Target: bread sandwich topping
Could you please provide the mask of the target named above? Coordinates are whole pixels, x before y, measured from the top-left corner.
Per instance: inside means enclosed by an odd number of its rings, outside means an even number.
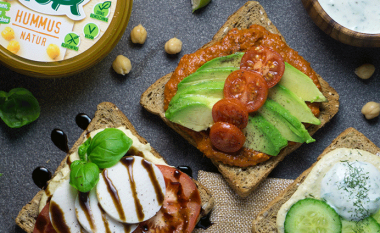
[[[322,157],[314,166],[303,182],[299,186],[296,191],[287,202],[282,205],[277,215],[277,225],[279,233],[284,232],[284,226],[289,210],[298,202],[305,199],[311,199],[320,200],[326,203],[335,210],[342,220],[344,229],[347,222],[351,221],[356,223],[376,213],[380,208],[380,157],[366,151],[354,149],[340,148],[332,151]],[[306,215],[307,208],[302,211]]]

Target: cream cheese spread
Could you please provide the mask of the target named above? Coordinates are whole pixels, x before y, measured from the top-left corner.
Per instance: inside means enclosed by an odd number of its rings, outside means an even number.
[[[320,5],[329,16],[335,21],[345,27],[351,30],[364,33],[369,33],[371,34],[380,33],[380,10],[380,0],[354,0],[356,1],[348,0],[319,0]]]
[[[376,212],[379,208],[379,197],[371,196],[375,192],[379,192],[380,178],[379,180],[380,166],[380,156],[361,150],[341,148],[332,151],[322,157],[309,173],[302,184],[300,184],[296,191],[292,196],[280,209],[277,215],[277,224],[278,232],[283,233],[284,231],[284,223],[287,213],[292,205],[301,199],[308,198],[322,199],[329,195],[333,196],[334,201],[327,202],[337,210],[341,204],[335,199],[339,199],[339,193],[335,193],[332,195],[330,191],[326,191],[332,187],[325,187],[331,185],[335,182],[343,182],[345,175],[350,174],[352,178],[360,172],[360,176],[371,176],[371,181],[367,181],[367,184],[356,185],[356,190],[355,191],[357,194],[364,190],[359,187],[364,186],[371,189],[366,193],[367,199],[361,200],[364,202],[368,201],[366,209],[367,213]],[[352,217],[360,213],[348,213],[350,207],[346,205],[342,204],[343,207],[342,212],[337,213],[343,217],[347,216]],[[346,197],[346,201],[355,202],[354,194]],[[343,171],[338,168],[341,166],[345,167]],[[352,172],[350,173],[350,169],[349,166],[353,166]],[[351,179],[351,181],[357,181],[357,179]],[[350,183],[345,185],[349,187]],[[329,181],[327,185],[326,180]],[[336,176],[341,176],[340,178]]]
[[[116,129],[122,130],[127,136],[133,140],[132,148],[142,153],[145,159],[153,163],[154,164],[167,165],[163,158],[156,157],[151,151],[152,149],[149,143],[145,144],[141,143],[137,137],[133,135],[131,131],[125,127],[119,127]],[[70,166],[66,162],[62,168],[50,182],[42,196],[40,202],[39,209],[39,213],[46,204],[49,197],[51,197],[59,185],[70,177]],[[69,155],[69,161],[79,160],[79,156],[78,151],[76,151]],[[98,133],[105,129],[99,129],[91,132],[89,136],[92,138]],[[88,139],[86,138],[83,142],[84,142]]]

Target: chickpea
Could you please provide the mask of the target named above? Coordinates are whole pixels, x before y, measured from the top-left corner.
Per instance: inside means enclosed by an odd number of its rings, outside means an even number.
[[[355,69],[355,73],[359,78],[364,79],[368,79],[372,76],[375,71],[375,66],[371,64],[364,64],[359,67]]]
[[[15,36],[13,35],[15,34],[14,30],[10,27],[5,27],[5,28],[1,33],[2,37],[6,40],[9,41],[13,39],[14,39]]]
[[[378,116],[379,116],[380,112],[380,103],[372,102],[373,101],[366,103],[363,107],[361,111],[365,116],[366,119],[372,119]]]
[[[112,66],[116,73],[123,75],[127,74],[131,71],[132,67],[131,62],[128,58],[122,55],[118,55],[114,61],[112,65]]]
[[[60,51],[59,47],[55,44],[49,44],[49,45],[46,50],[46,51],[48,55],[51,59],[55,59],[60,55]]]
[[[20,50],[20,45],[18,41],[13,40],[11,41],[10,41],[7,47],[7,49],[13,53],[17,54],[16,53]]]
[[[173,38],[166,42],[165,47],[165,51],[169,54],[176,54],[180,52],[181,52],[182,46],[182,41],[174,37],[175,38]]]
[[[139,25],[133,28],[131,32],[131,39],[133,43],[144,44],[146,40],[147,36],[147,32],[145,28],[140,24]]]

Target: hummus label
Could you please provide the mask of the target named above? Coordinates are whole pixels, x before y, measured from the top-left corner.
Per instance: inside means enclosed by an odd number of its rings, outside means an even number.
[[[91,0],[19,0],[19,2],[28,8],[36,11],[42,13],[49,15],[65,15],[70,18],[74,20],[80,20],[85,18],[85,14],[83,6]]]
[[[33,61],[50,62],[65,60],[76,56],[91,48],[102,36],[107,29],[113,17],[117,2],[117,0],[108,1],[100,0],[24,0],[0,1],[0,45],[9,51],[19,56]]]

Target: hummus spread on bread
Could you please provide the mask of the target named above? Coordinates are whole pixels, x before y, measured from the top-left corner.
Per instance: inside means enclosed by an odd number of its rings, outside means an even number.
[[[329,181],[324,180],[326,177],[332,180],[331,185],[341,185],[341,182],[335,181],[339,176],[343,176],[344,179],[350,179],[353,177],[358,177],[360,169],[356,169],[354,165],[355,164],[359,163],[359,166],[365,166],[363,170],[364,174],[368,176],[365,180],[368,182],[372,179],[375,182],[379,183],[380,165],[380,159],[379,155],[375,155],[362,150],[341,148],[332,151],[322,157],[314,166],[303,182],[297,189],[297,190],[287,202],[283,204],[277,215],[277,228],[280,233],[284,233],[284,224],[287,213],[292,206],[298,201],[307,198],[320,199],[328,199],[327,196],[334,197],[335,195],[336,203],[344,205],[344,208],[337,208],[337,206],[327,200],[327,203],[331,205],[337,212],[340,216],[351,220],[358,221],[356,212],[364,212],[361,210],[352,211],[348,203],[355,199],[357,195],[352,193],[349,195],[345,194],[339,198],[339,192],[331,187],[329,187],[327,191],[323,186],[328,185]],[[369,214],[376,212],[380,208],[379,197],[375,197],[371,194],[376,193],[380,186],[376,185],[371,185],[368,183],[368,187],[364,187],[363,183],[361,183],[361,187],[355,187],[356,190],[362,188],[368,193],[364,195],[362,193],[359,201],[360,205],[353,203],[356,206],[360,206],[366,209]],[[338,172],[333,172],[337,165],[345,163],[354,169],[354,175],[345,178],[346,173]],[[368,166],[374,166],[374,171],[368,168]],[[347,190],[347,188],[340,187],[339,190]],[[329,174],[332,170],[334,175]],[[343,200],[344,197],[348,200]],[[368,209],[375,208],[372,210]]]

